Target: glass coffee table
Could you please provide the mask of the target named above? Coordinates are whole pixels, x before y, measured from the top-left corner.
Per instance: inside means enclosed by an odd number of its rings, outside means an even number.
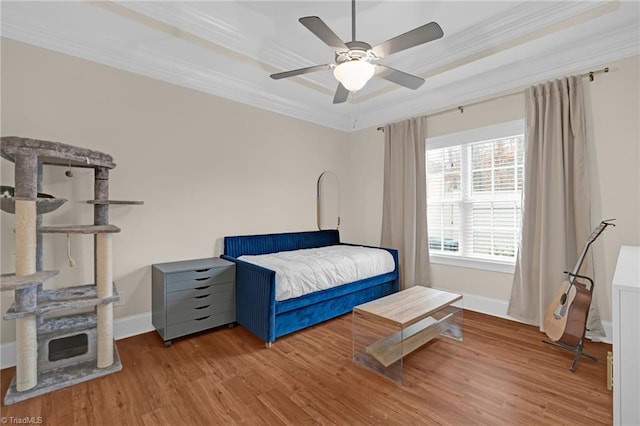
[[[402,384],[403,357],[419,348],[434,338],[441,335],[462,341],[462,306],[462,295],[420,286],[415,286],[353,308],[353,360],[366,367]]]

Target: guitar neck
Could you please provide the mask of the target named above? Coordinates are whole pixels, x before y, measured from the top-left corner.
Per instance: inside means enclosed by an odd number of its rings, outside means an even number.
[[[583,263],[585,258],[588,251],[589,246],[591,245],[592,241],[591,242],[587,242],[583,248],[578,260],[571,273],[569,277],[569,281],[572,285],[575,279],[575,275],[577,275]]]
[[[599,236],[603,232],[606,227],[610,225],[615,226],[615,225],[609,222],[616,219],[609,219],[601,222],[594,230],[588,238],[584,246],[576,264],[571,272],[569,278],[569,282],[572,284],[581,267],[583,263],[587,253],[590,246]]]

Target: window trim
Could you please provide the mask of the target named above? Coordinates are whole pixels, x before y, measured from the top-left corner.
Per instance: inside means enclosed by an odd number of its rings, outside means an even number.
[[[515,273],[515,262],[503,262],[476,258],[472,258],[460,256],[449,256],[442,254],[431,254],[431,251],[429,256],[430,260],[430,263],[451,266],[485,270],[489,271],[513,274]]]
[[[515,134],[524,134],[526,130],[525,127],[524,119],[510,121],[496,124],[433,137],[428,137],[425,142],[425,157],[427,150],[444,148],[453,146],[479,142],[509,137]],[[513,262],[468,257],[460,256],[449,256],[442,253],[432,254],[430,249],[429,252],[430,262],[443,265],[485,270],[497,272],[514,274],[517,257],[517,253]]]

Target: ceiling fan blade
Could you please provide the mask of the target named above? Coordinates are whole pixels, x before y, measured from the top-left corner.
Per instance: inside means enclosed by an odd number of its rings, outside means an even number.
[[[440,26],[435,22],[431,22],[388,40],[372,48],[372,52],[379,58],[382,58],[418,45],[426,43],[443,37],[443,32]]]
[[[415,90],[419,88],[425,81],[424,79],[386,66],[377,64],[376,73],[375,75],[379,77],[397,84],[410,89]]]
[[[279,79],[291,77],[295,76],[314,72],[327,69],[331,69],[331,65],[327,64],[319,65],[288,71],[269,75],[273,79]]]
[[[343,83],[339,83],[335,95],[334,94],[333,104],[337,104],[346,102],[348,98],[350,92],[341,84]]]
[[[349,50],[345,43],[317,16],[311,16],[299,18],[299,22],[303,25],[330,47],[336,50]]]

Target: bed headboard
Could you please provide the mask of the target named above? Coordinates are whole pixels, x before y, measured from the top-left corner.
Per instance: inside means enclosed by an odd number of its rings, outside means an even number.
[[[224,239],[224,255],[232,257],[238,257],[242,255],[255,255],[309,248],[322,247],[341,243],[338,230],[322,230],[320,231],[313,231],[256,235],[234,236],[226,236]]]

